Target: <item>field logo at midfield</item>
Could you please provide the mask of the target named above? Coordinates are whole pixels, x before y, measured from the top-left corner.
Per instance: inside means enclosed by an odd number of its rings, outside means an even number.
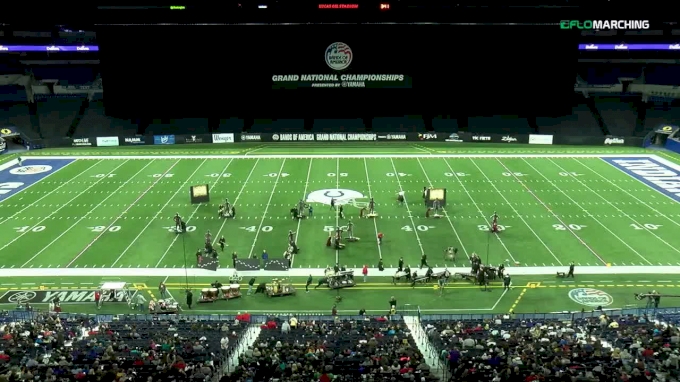
[[[335,42],[328,46],[325,52],[325,60],[327,64],[331,69],[336,70],[343,70],[349,67],[352,61],[353,57],[353,53],[351,49],[347,44],[340,42]]]
[[[52,170],[52,166],[46,165],[31,165],[27,166],[24,166],[11,169],[10,173],[14,175],[31,175],[49,172]]]
[[[570,299],[579,304],[591,307],[603,307],[611,305],[613,302],[613,297],[609,294],[603,291],[595,289],[589,288],[577,288],[569,291],[568,295]]]
[[[663,164],[651,158],[615,158],[607,157],[602,159],[658,191],[680,202],[680,171]]]
[[[308,203],[319,203],[327,205],[331,205],[331,200],[335,199],[337,204],[356,204],[357,200],[365,199],[364,195],[357,191],[346,189],[324,189],[322,190],[314,191],[309,194],[306,201]]]

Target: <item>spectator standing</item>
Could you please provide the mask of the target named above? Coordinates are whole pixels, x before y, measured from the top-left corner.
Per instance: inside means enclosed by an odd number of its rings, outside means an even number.
[[[364,265],[362,271],[363,278],[363,282],[366,283],[367,281],[368,269],[367,265]]]

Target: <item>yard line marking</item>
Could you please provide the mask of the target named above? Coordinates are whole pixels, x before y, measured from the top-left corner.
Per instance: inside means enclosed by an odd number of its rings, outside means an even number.
[[[127,208],[120,214],[100,233],[87,245],[83,248],[84,249],[65,266],[68,267],[74,263],[78,259],[97,241],[106,233],[110,231],[108,230],[119,220],[148,193],[157,185],[160,181],[164,179],[165,175],[169,173],[182,159],[178,160],[169,168],[155,181],[144,191],[138,196],[136,200],[129,204]]]
[[[133,245],[156,219],[160,214],[174,198],[195,175],[202,166],[208,159],[204,159],[189,176],[166,202],[156,213],[149,221],[133,240],[116,259],[110,268],[114,267]],[[155,186],[155,184],[167,174],[176,165],[181,161],[181,159],[176,162],[155,182],[151,186],[145,193]],[[137,200],[129,205],[128,209],[135,205],[139,198]],[[111,225],[112,225],[121,217],[119,216]],[[102,232],[102,233],[106,232],[108,229]],[[98,236],[95,240],[99,238]]]
[[[652,207],[649,203],[645,202],[633,195],[625,189],[619,186],[597,172],[587,165],[576,158],[571,158],[595,174],[599,176],[616,187],[620,190],[632,197],[642,204],[647,206],[653,211],[677,226],[680,226],[680,223]],[[626,172],[620,170],[608,162],[601,159],[602,161],[615,168],[620,172],[630,177],[636,181],[639,182],[636,178]],[[676,202],[673,198],[663,193],[659,193],[661,194]],[[652,189],[650,185],[651,190]]]
[[[546,249],[560,265],[564,265],[560,260],[545,242],[541,238],[522,216],[519,212],[509,201],[505,196],[497,187],[477,164],[471,158],[471,161],[489,183],[494,189],[514,212],[517,216],[526,226],[532,233],[537,239]]]
[[[303,201],[306,202],[307,193],[312,167],[313,158],[309,158],[309,164],[308,171],[305,183],[305,187],[303,193]],[[295,239],[295,243],[297,244],[299,234],[301,226],[301,223],[302,219],[298,219],[298,222],[296,230]],[[290,268],[293,268],[295,256],[295,254],[292,254],[291,257]]]
[[[479,214],[485,223],[490,229],[492,223],[487,219],[487,215],[484,214],[479,205],[474,199],[457,174],[453,169],[448,161],[444,157],[443,160],[460,185],[463,190],[470,199],[472,203],[476,208]],[[508,248],[503,241],[498,233],[494,233],[494,235],[505,250],[508,255],[513,262],[517,263],[516,259],[513,256]]]
[[[2,224],[10,220],[22,212],[31,207],[40,201],[53,193],[57,192],[61,188],[67,185],[72,184],[75,179],[84,174],[97,165],[103,162],[103,160],[99,160],[76,176],[60,185],[35,201],[27,205],[19,211],[8,217],[0,222]],[[24,188],[20,191],[10,196],[3,200],[3,204],[4,203],[13,196],[14,196],[24,191],[34,185],[40,183],[44,183],[44,179],[54,174],[73,163],[77,162],[74,160],[66,165],[44,177],[41,181],[36,182]]]
[[[495,310],[498,305],[506,294],[507,294],[508,290],[509,289],[504,289],[504,290],[501,295],[496,302],[492,307],[490,310]]]
[[[667,246],[679,254],[680,252],[676,247],[672,245],[656,234],[651,230],[646,227],[630,215],[616,206],[598,192],[595,191],[586,184],[582,182],[577,178],[570,173],[568,173],[570,177],[574,177],[577,182],[579,182],[583,186],[603,200],[608,204],[625,216],[648,232],[662,242]],[[547,159],[562,171],[566,172],[566,170],[558,164],[551,159],[549,158]],[[659,214],[660,212],[651,207],[650,208]],[[634,197],[637,200],[641,202],[642,201]]]
[[[336,189],[339,189],[340,175],[340,158],[337,158],[336,167]],[[338,226],[339,228],[339,221],[340,217],[338,211],[334,211],[336,216],[335,222],[336,230]],[[339,250],[340,249],[336,248],[335,253],[335,264],[339,264]]]
[[[184,235],[184,233],[180,234],[176,234],[175,236],[162,255],[155,267],[158,268],[177,240],[180,235]],[[211,190],[214,189],[222,178],[224,173],[227,171],[234,159],[231,159],[216,179],[214,183],[210,187]],[[187,217],[186,223],[188,224],[198,211],[202,205],[198,204],[188,218]],[[215,242],[220,239],[218,236],[215,236]],[[204,161],[202,164],[206,162]]]
[[[75,196],[66,203],[61,206],[53,211],[46,217],[41,220],[32,227],[32,228],[39,225],[43,222],[47,220],[52,216],[62,209],[67,206],[76,199],[81,196],[94,186],[101,182],[105,178],[101,178],[93,183]],[[0,251],[6,248],[10,245],[18,240],[26,234],[32,230],[28,230],[16,237],[8,243],[1,247],[0,246]],[[129,161],[128,159],[121,164],[115,168],[110,172],[107,175],[112,173],[120,167]]]
[[[417,242],[421,251],[421,255],[425,254],[425,252],[421,240],[419,236],[417,227],[410,209],[409,204],[406,197],[404,197],[404,203],[406,207]],[[393,158],[390,159],[398,186],[400,191],[404,191],[401,182],[400,177],[397,171]]]
[[[244,190],[250,179],[253,173],[259,162],[260,158],[258,158],[255,162],[255,163],[252,167],[246,179],[242,184],[242,186],[237,195],[232,205],[235,206],[240,197],[244,192]],[[217,232],[216,237],[220,237],[219,236],[225,226],[228,219],[224,219],[222,224]]]
[[[42,253],[46,251],[47,249],[51,249],[53,244],[55,243],[75,227],[79,223],[85,219],[111,197],[117,194],[120,189],[124,187],[133,179],[153,163],[157,160],[152,159],[131,177],[127,181],[122,184],[115,190],[111,193],[95,206],[89,210],[86,214],[82,216],[67,228],[58,236],[34,255],[27,261],[21,266],[22,268],[32,261]],[[125,162],[119,166],[118,167],[122,166]],[[111,227],[109,226],[107,229]]]
[[[284,166],[287,160],[284,158],[280,169],[278,173],[272,190],[264,211],[262,217],[261,221],[256,232],[254,240],[249,253],[248,258],[252,258],[253,252],[257,243],[258,238],[265,220],[268,209],[270,205],[281,176]]]
[[[519,184],[542,205],[549,213],[563,225],[566,229],[604,265],[608,263],[598,254],[582,239],[561,219],[559,215],[558,215],[548,206],[523,182],[499,159],[497,157],[496,159],[501,165],[516,181]],[[560,192],[564,192],[558,187],[556,187],[553,183],[553,186]],[[592,216],[585,210],[586,214]],[[571,202],[574,202],[573,198]]]
[[[468,259],[470,258],[469,254],[463,242],[451,220],[445,208],[442,209],[446,218],[461,246]],[[434,186],[426,172],[424,168],[420,159],[421,158],[417,158],[418,164],[419,164],[422,171],[425,176],[428,183],[430,187]]]
[[[545,179],[551,186],[564,195],[583,211],[586,215],[590,217],[612,235],[639,257],[650,265],[654,265],[617,235],[598,219],[584,208],[556,185],[548,178],[539,171],[525,159],[521,158],[523,160],[537,173]],[[533,195],[538,199],[538,197],[511,172],[500,160],[498,160],[518,181],[521,184]],[[604,263],[607,263],[598,255],[574,233],[575,236],[581,240],[584,245]],[[574,232],[558,218],[563,225],[571,232]]]
[[[370,181],[366,158],[363,159],[364,162],[364,166],[366,175],[369,198],[373,197]],[[373,218],[374,227],[376,236],[376,242],[378,250],[379,258],[382,259],[382,252],[381,247],[378,241],[377,240],[378,233],[379,233],[377,225],[377,222],[375,218]]]

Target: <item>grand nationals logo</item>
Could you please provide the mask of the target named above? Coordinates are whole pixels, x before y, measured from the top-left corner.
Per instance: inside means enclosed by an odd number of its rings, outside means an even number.
[[[353,57],[353,53],[351,49],[347,44],[340,42],[335,42],[328,46],[325,52],[325,59],[326,63],[331,69],[336,70],[342,70],[347,69],[350,65],[352,61]]]

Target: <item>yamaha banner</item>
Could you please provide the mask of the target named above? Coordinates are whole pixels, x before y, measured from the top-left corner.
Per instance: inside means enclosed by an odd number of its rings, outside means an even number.
[[[175,140],[175,135],[154,135],[154,145],[171,145],[176,143]]]
[[[391,133],[389,134],[378,134],[377,136],[377,140],[384,141],[407,141],[408,139],[408,134],[404,133]]]
[[[261,135],[262,134],[254,133],[242,133],[244,134],[240,134],[240,141],[243,142],[259,142],[265,140]]]

